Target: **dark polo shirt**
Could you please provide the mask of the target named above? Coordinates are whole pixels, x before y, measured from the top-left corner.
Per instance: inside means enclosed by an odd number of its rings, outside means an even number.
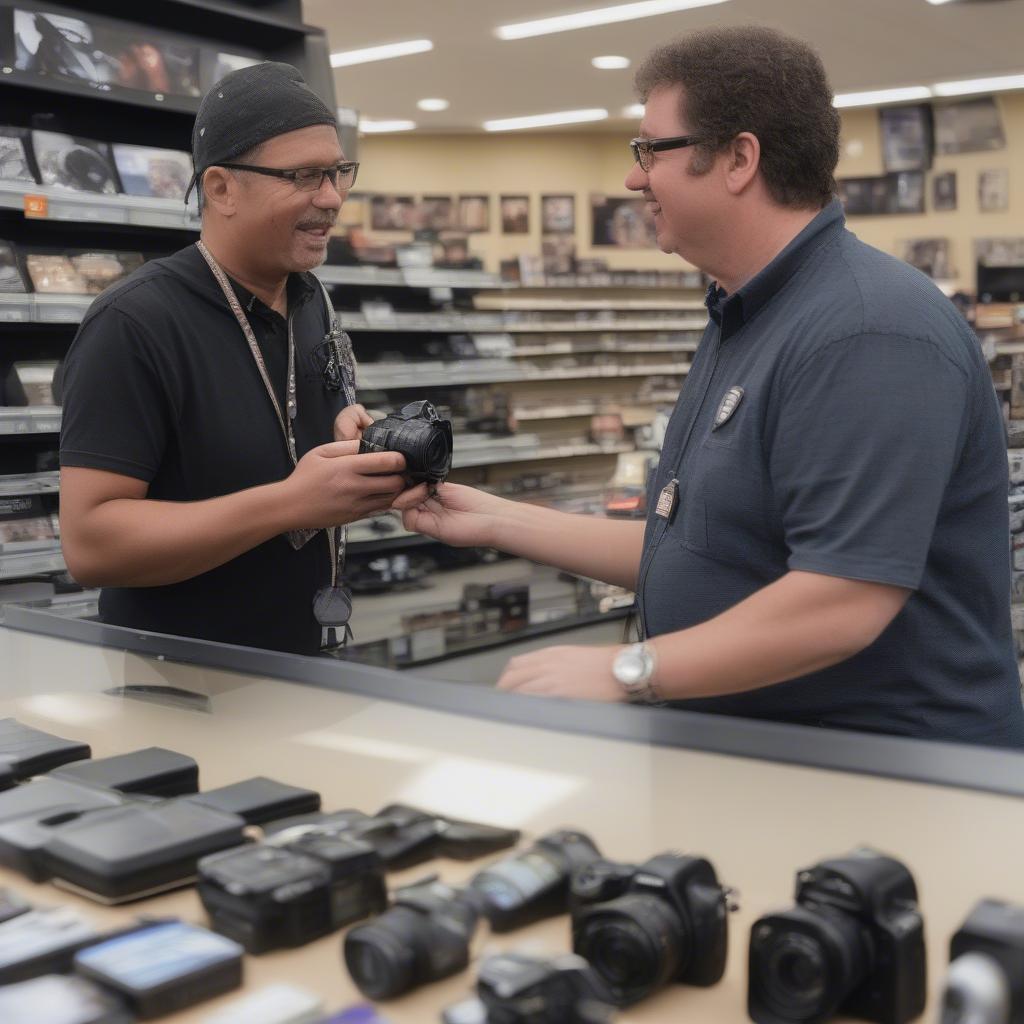
[[[148,498],[167,501],[199,501],[284,479],[293,469],[274,410],[244,336],[220,288],[194,245],[168,258],[152,261],[95,300],[69,351],[64,373],[60,465],[106,470],[148,482]],[[116,625],[311,655],[319,651],[321,631],[311,612],[315,590],[331,577],[327,537],[322,531],[297,552],[279,536],[202,575],[170,586],[103,589],[100,601],[101,618]],[[345,404],[343,394],[324,387],[322,345],[329,319],[319,286],[309,275],[292,275],[287,293],[297,352],[298,416],[294,424],[298,454],[333,440],[333,419]],[[237,283],[234,288],[252,326],[282,407],[287,373],[287,321]]]
[[[650,637],[690,627],[717,615],[793,570],[893,585],[914,591],[903,610],[872,646],[838,665],[791,681],[732,696],[677,702],[684,709],[809,724],[1016,747],[1024,746],[1024,717],[1011,634],[1006,451],[1003,426],[987,366],[973,334],[950,302],[917,270],[860,242],[845,226],[840,204],[834,200],[760,273],[731,296],[709,288],[710,320],[671,420],[651,492],[638,595],[644,629]],[[679,504],[670,522],[653,513],[661,490],[673,477],[679,479]],[[715,418],[732,387],[744,389],[733,415],[716,427]]]

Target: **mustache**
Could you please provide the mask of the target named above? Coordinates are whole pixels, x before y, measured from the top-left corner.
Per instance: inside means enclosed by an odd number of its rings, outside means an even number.
[[[329,229],[334,227],[336,223],[337,217],[333,215],[307,219],[300,222],[297,227],[302,230],[307,230],[321,228],[325,228]]]

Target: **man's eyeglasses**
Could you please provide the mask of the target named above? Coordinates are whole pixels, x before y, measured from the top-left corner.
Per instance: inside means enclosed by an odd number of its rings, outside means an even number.
[[[317,191],[322,187],[324,179],[328,179],[333,187],[340,192],[348,190],[354,185],[360,164],[356,162],[343,162],[327,167],[304,167],[292,169],[283,169],[233,163],[220,163],[213,165],[228,169],[245,171],[284,179],[292,182],[296,188],[302,191]]]
[[[684,136],[653,138],[634,138],[629,144],[635,160],[645,172],[650,170],[653,160],[653,154],[657,152],[687,147],[698,143],[702,141],[700,137],[695,135],[684,135]]]

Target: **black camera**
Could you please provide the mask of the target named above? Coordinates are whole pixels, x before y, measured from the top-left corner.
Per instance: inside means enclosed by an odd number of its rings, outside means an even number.
[[[915,1019],[923,1012],[926,998],[926,964],[923,926],[914,879],[905,864],[865,848],[843,858],[827,860],[797,874],[795,908],[763,917],[753,925],[750,943],[748,1013],[757,1024],[819,1024],[838,1014],[888,1024],[898,1024]]]
[[[576,870],[601,859],[600,854],[590,837],[580,832],[563,830],[551,833],[541,838],[530,848],[482,869],[471,879],[470,886],[480,895],[483,911],[495,933],[507,932],[568,911],[570,879]]]
[[[945,985],[942,1006],[941,1024],[1024,1024],[1024,907],[995,900],[983,900],[977,904],[951,941],[950,952],[951,963]]]
[[[469,962],[469,949],[479,918],[479,912],[471,896],[433,879],[395,891],[392,908],[374,920],[350,929],[344,941],[344,959],[356,987],[368,998],[382,1000],[400,996],[422,985],[448,977],[465,969]]]
[[[308,834],[281,848],[265,844],[226,851],[206,858],[199,863],[198,894],[216,930],[242,944],[250,953],[261,953],[278,948],[301,946],[352,922],[382,911],[387,905],[383,863],[375,850],[366,843],[341,837]]]
[[[610,997],[601,978],[581,957],[571,954],[545,959],[513,953],[488,957],[481,965],[476,989],[477,996],[447,1009],[443,1013],[443,1024],[606,1024],[612,1020]]]
[[[705,987],[717,983],[724,973],[728,943],[729,890],[720,885],[712,865],[703,858],[666,853],[651,858],[625,878],[628,866],[619,874],[600,868],[596,874],[584,868],[573,881],[573,950],[588,961],[608,985],[614,1002],[624,1006],[637,1002],[672,982]],[[589,897],[599,900],[613,893],[618,894],[608,902],[587,903]]]
[[[435,485],[444,481],[451,469],[453,452],[453,433],[451,421],[442,419],[431,402],[424,400],[408,404],[399,410],[363,429],[359,452],[395,451],[405,456],[406,464],[405,475],[411,485],[426,482]]]

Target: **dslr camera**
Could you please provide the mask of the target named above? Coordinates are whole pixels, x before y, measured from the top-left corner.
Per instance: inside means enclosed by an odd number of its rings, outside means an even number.
[[[712,865],[705,858],[663,853],[637,867],[600,862],[577,871],[572,880],[572,931],[574,952],[586,959],[605,981],[616,1004],[624,1006],[640,1001],[672,982],[705,987],[717,983],[724,973],[728,942],[728,915],[731,891],[720,885]]]
[[[888,1024],[904,1024],[923,1013],[926,997],[926,964],[923,925],[915,882],[907,867],[899,861],[864,848],[842,858],[826,860],[797,874],[795,908],[763,917],[753,925],[749,953],[748,1014],[758,1024],[819,1024],[838,1014]]]
[[[469,962],[469,949],[479,918],[475,900],[464,892],[432,879],[395,891],[392,908],[373,920],[352,928],[344,939],[344,958],[352,979],[361,992],[370,999],[382,1000],[400,996],[420,986],[448,977],[465,969]]]
[[[451,420],[442,419],[431,402],[424,400],[408,404],[399,411],[375,422],[363,430],[359,453],[393,451],[401,453],[406,459],[405,475],[411,486],[424,482],[435,485],[445,481],[451,469],[453,452],[453,432]]]
[[[951,963],[944,988],[940,1024],[1024,1024],[1024,907],[995,900],[984,900],[977,904],[951,941],[950,954]]]
[[[583,959],[570,953],[550,960],[515,953],[490,956],[481,966],[476,988],[477,996],[444,1010],[442,1024],[606,1024],[613,1019],[610,998],[601,979]]]

